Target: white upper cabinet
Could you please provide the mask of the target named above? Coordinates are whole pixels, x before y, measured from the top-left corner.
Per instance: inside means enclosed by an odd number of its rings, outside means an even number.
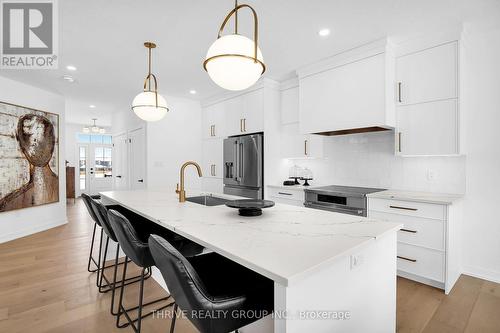
[[[445,155],[456,154],[458,150],[457,123],[457,103],[456,99],[449,99],[430,103],[416,104],[398,108],[398,125],[397,142],[396,146],[400,155]]]
[[[301,133],[323,133],[373,127],[380,127],[387,128],[392,126],[386,112],[386,88],[386,60],[385,53],[379,53],[351,62],[347,62],[338,66],[306,76],[300,76],[299,91],[300,106],[299,111]]]
[[[298,123],[292,123],[294,124],[283,125],[281,133],[281,157],[285,158],[296,159],[320,158],[324,157],[323,148],[324,137],[322,136],[311,134],[302,134],[299,132]]]
[[[396,90],[395,99],[397,119],[396,148],[396,154],[404,156],[431,156],[456,155],[461,153],[460,134],[460,108],[458,94],[458,79],[459,75],[458,66],[458,41],[453,41],[415,51],[401,56],[396,59]]]
[[[202,111],[203,113],[202,120],[203,139],[214,138],[220,138],[225,136],[225,112],[223,103],[218,103],[205,107]]]
[[[264,128],[264,94],[263,89],[257,89],[257,90],[223,101],[225,111],[226,127],[226,132],[227,136],[247,134],[259,132],[262,132]]]
[[[453,42],[430,48],[396,58],[397,104],[405,105],[447,99],[458,97],[458,86],[457,82],[458,70],[458,55],[457,42]]]
[[[299,121],[299,90],[298,86],[293,86],[295,87],[288,88],[281,91],[281,104],[280,108],[281,120],[281,124],[285,125],[288,124],[295,123]]]

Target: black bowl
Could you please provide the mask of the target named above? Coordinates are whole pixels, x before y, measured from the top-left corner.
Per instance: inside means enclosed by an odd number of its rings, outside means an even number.
[[[234,200],[226,202],[226,206],[239,209],[239,215],[244,216],[258,216],[262,215],[262,209],[272,207],[276,204],[274,202],[269,200],[249,199],[242,199],[240,200]]]

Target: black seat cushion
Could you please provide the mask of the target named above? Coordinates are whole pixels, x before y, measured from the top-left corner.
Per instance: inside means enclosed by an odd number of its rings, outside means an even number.
[[[82,193],[81,196],[90,215],[94,222],[101,226],[101,223],[95,213],[92,207],[91,203],[92,197],[84,193]],[[95,196],[94,200],[95,199],[99,200],[100,198],[100,196]]]
[[[116,238],[126,255],[137,265],[143,267],[149,267],[154,265],[154,261],[149,250],[148,238],[152,234],[159,234],[170,241],[175,246],[177,250],[181,252],[186,256],[193,256],[203,252],[203,247],[186,239],[131,211],[119,206],[107,210],[108,218],[111,228]]]
[[[195,326],[203,333],[219,333],[228,332],[242,327],[270,313],[274,306],[274,282],[217,254],[213,253],[202,255],[188,259],[184,257],[168,241],[157,235],[152,235],[149,239],[150,249],[157,266],[160,270],[176,302]],[[238,315],[242,311],[252,311],[252,316],[234,316],[235,310]],[[223,312],[225,316],[214,316]]]

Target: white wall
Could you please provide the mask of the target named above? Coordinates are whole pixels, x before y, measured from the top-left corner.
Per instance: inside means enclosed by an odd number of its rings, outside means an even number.
[[[65,119],[65,109],[63,97],[47,91],[2,77],[0,77],[0,101],[24,106],[59,114],[59,202],[45,205],[0,213],[0,243],[35,233],[59,225],[66,223],[66,210],[65,171],[64,167],[65,157],[65,133],[64,129]]]
[[[142,121],[141,119],[137,117],[131,109],[123,110],[124,111],[117,112],[112,115],[112,134],[121,134],[128,131],[142,127],[146,127],[146,122]]]
[[[464,94],[463,98],[466,109],[467,153],[467,159],[466,180],[467,192],[465,203],[465,210],[463,263],[465,272],[477,276],[500,282],[500,220],[498,212],[500,201],[500,129],[500,28],[483,30],[470,26],[465,26],[463,42],[464,48]]]
[[[394,155],[394,131],[381,132],[330,137],[324,137],[324,159],[310,160],[282,160],[281,171],[281,178],[277,182],[284,180],[288,175],[288,169],[295,164],[311,169],[315,180],[310,184],[329,185],[333,184],[340,185],[361,186],[420,191],[458,193],[465,193],[465,157],[399,157]],[[434,179],[428,179],[428,171],[435,175]]]
[[[202,160],[201,107],[199,102],[178,98],[166,97],[170,110],[164,118],[157,122],[152,122],[147,124],[147,166],[148,188],[153,190],[158,189],[163,189],[170,190],[174,193],[176,183],[179,183],[179,171],[182,164],[189,160],[197,161],[201,166]],[[190,166],[186,169],[186,189],[201,189],[201,178],[199,178],[194,167]]]

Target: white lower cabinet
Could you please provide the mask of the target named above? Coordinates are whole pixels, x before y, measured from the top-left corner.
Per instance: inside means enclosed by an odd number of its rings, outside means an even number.
[[[267,186],[267,197],[271,200],[277,203],[287,204],[297,206],[303,206],[305,198],[305,194],[303,188],[297,188],[293,187],[287,188],[271,186]]]
[[[369,218],[381,221],[395,222],[404,225],[398,233],[397,256],[397,263],[398,275],[413,280],[443,289],[447,295],[450,291],[461,273],[460,262],[460,237],[459,228],[461,217],[460,204],[443,204],[418,202],[399,198],[390,199],[374,198],[368,198],[368,214]]]

